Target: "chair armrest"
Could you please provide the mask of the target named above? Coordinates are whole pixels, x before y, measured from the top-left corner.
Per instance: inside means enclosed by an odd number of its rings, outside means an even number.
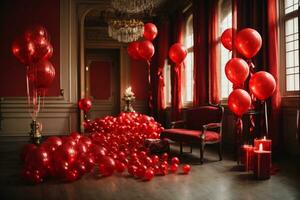
[[[180,121],[175,121],[171,122],[171,128],[183,128],[185,125],[185,121],[183,120],[178,120]]]
[[[220,123],[211,123],[203,125],[203,129],[205,130],[210,129],[219,128],[223,125]]]

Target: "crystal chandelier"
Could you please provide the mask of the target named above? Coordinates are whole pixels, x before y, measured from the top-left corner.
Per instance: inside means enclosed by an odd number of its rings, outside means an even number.
[[[113,19],[108,22],[108,35],[114,39],[119,41],[120,42],[126,42],[126,43],[135,41],[139,39],[143,34],[144,30],[144,24],[142,21],[135,19]]]
[[[154,6],[154,1],[156,0],[112,0],[111,4],[114,9],[120,12],[125,12],[130,14],[134,13],[138,13],[147,11],[152,10],[152,9]]]

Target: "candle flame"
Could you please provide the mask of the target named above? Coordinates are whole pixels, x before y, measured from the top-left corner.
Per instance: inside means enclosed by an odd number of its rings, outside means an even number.
[[[131,93],[132,92],[131,89],[132,89],[130,85],[125,91],[127,93]]]
[[[266,136],[265,137],[264,135],[263,140],[266,140]]]
[[[263,149],[263,144],[261,142],[259,145],[259,151],[262,151]]]

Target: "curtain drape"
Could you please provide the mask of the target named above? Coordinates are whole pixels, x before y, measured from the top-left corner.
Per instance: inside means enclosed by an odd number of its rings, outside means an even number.
[[[182,75],[180,67],[183,67],[183,64],[179,65],[179,66],[172,63],[171,78],[171,117],[173,121],[181,118],[182,97],[181,92],[182,88],[181,81],[181,77]],[[171,40],[171,45],[175,43],[183,43],[184,23],[183,15],[182,12],[176,12],[174,16],[172,16],[171,21],[172,32],[171,35],[172,35]]]
[[[209,103],[215,104],[219,104],[220,102],[220,59],[219,38],[219,31],[218,26],[219,22],[218,13],[218,0],[211,0],[210,3],[210,7],[209,28],[209,73],[210,77],[209,82]]]
[[[240,30],[244,28],[249,27],[254,29],[258,31],[262,37],[263,44],[261,49],[255,57],[252,60],[255,66],[255,71],[260,71],[262,70],[270,72],[274,77],[277,83],[277,87],[275,92],[272,97],[268,99],[269,117],[269,135],[272,139],[274,150],[280,151],[282,143],[280,141],[282,137],[280,126],[280,113],[281,97],[279,89],[279,63],[278,32],[277,7],[276,0],[253,0],[249,1],[237,0],[237,29]],[[259,132],[262,132],[266,129],[264,128]]]
[[[208,80],[208,40],[208,22],[209,14],[208,5],[208,1],[203,1],[193,0],[193,20],[194,54],[194,93],[193,106],[198,106],[202,105],[207,104],[209,99],[208,94],[209,83]]]
[[[218,0],[203,1],[193,0],[193,22],[194,44],[194,94],[193,105],[196,106],[204,105],[209,103],[218,104],[220,101],[220,65],[219,61],[218,26]]]
[[[164,123],[165,121],[165,108],[166,106],[164,90],[164,77],[163,70],[165,65],[165,61],[168,59],[169,37],[169,22],[167,18],[161,17],[154,21],[158,29],[158,33],[157,38],[153,41],[155,48],[156,52],[153,58],[153,62],[151,64],[151,71],[152,85],[153,107],[153,114],[156,120],[160,122],[160,123]]]

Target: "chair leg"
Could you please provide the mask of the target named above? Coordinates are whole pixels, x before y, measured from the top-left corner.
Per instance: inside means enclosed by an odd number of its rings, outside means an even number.
[[[203,159],[204,149],[205,143],[203,142],[201,142],[200,147],[200,163],[203,164]]]
[[[222,158],[222,143],[220,142],[218,147],[219,159],[221,162]]]
[[[180,144],[180,154],[184,153],[183,152],[183,146],[181,142]]]

